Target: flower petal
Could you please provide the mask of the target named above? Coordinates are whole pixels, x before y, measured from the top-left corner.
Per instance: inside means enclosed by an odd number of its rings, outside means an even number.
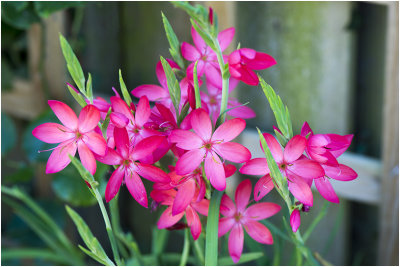
[[[178,191],[172,207],[172,215],[176,215],[184,211],[188,206],[192,200],[194,196],[196,187],[196,183],[193,179],[189,179],[184,183],[180,186],[178,187]]]
[[[199,237],[200,236],[202,227],[201,224],[198,214],[189,206],[188,207],[186,210],[186,216],[187,222],[194,240],[197,240]]]
[[[216,151],[220,156],[226,160],[228,160],[237,163],[242,163],[247,161],[251,159],[251,154],[249,150],[247,148],[240,144],[232,142],[225,142],[227,143],[218,144],[213,146],[214,151]]]
[[[313,206],[313,197],[311,189],[309,185],[300,177],[288,171],[288,179],[291,181],[288,181],[289,186],[289,190],[300,202],[309,206]]]
[[[176,164],[176,173],[179,175],[185,175],[190,173],[194,171],[200,164],[203,160],[205,153],[205,149],[195,149],[187,152],[180,157]]]
[[[194,209],[199,213],[205,216],[208,216],[209,205],[210,201],[206,199],[202,199],[201,201],[191,203],[191,207]]]
[[[162,170],[154,166],[149,164],[139,163],[135,163],[137,167],[136,166],[135,170],[138,174],[144,178],[154,182],[168,182],[169,180],[169,176]]]
[[[235,32],[235,28],[233,27],[226,29],[222,31],[218,34],[218,40],[220,45],[221,51],[224,51],[229,45],[233,39]]]
[[[75,135],[71,130],[60,124],[56,123],[45,123],[38,126],[32,131],[32,135],[34,136],[40,140],[47,143],[60,143],[66,141],[75,137]]]
[[[302,159],[292,162],[292,164],[287,167],[287,169],[299,176],[304,177],[309,179],[313,179],[323,177],[325,174],[324,170],[319,163],[316,162],[311,160],[305,159]]]
[[[218,237],[220,237],[224,235],[230,231],[235,223],[235,219],[231,217],[224,217],[219,219],[218,230]]]
[[[358,175],[353,169],[345,165],[341,164],[339,164],[339,166],[340,172],[328,172],[325,165],[324,167],[327,176],[333,179],[343,181],[350,181],[356,179]]]
[[[209,116],[205,110],[201,108],[192,111],[191,119],[191,123],[192,127],[195,132],[203,141],[207,142],[210,140],[212,128],[211,121]]]
[[[172,207],[170,206],[163,212],[158,222],[157,221],[157,226],[160,230],[161,229],[167,228],[174,225],[175,224],[183,217],[184,213],[184,212],[181,213],[174,216],[172,214]]]
[[[299,210],[295,209],[294,209],[291,214],[290,219],[290,223],[293,232],[297,232],[298,229],[301,224],[301,219]]]
[[[114,125],[119,128],[121,128],[126,127],[129,122],[129,120],[124,114],[117,112],[112,112],[110,115],[110,119],[113,125]]]
[[[48,100],[48,104],[62,124],[66,126],[68,128],[72,130],[76,130],[78,127],[78,119],[76,115],[72,109],[67,105],[62,102],[54,100]]]
[[[236,210],[236,206],[228,195],[225,194],[222,196],[220,208],[220,212],[223,216],[227,217],[231,217],[235,214]]]
[[[137,107],[135,115],[135,122],[138,127],[142,127],[148,120],[151,114],[150,106],[148,98],[146,96],[142,96],[139,101]]]
[[[327,200],[334,203],[338,203],[340,202],[338,197],[335,192],[331,184],[327,178],[323,177],[322,178],[316,179],[314,179],[315,185],[320,194]]]
[[[84,142],[78,141],[78,152],[83,166],[84,166],[93,176],[96,171],[96,161],[93,154]]]
[[[114,96],[110,97],[110,98],[112,109],[115,112],[121,113],[125,115],[129,120],[133,122],[134,120],[133,115],[130,110],[130,109],[126,103],[121,98]]]
[[[193,41],[198,51],[205,51],[205,50],[207,47],[206,43],[204,41],[194,28],[195,27],[191,27],[191,33]]]
[[[160,145],[165,139],[165,137],[163,136],[151,136],[141,140],[141,141],[137,143],[131,155],[131,156],[134,161],[139,160],[153,153]]]
[[[104,156],[106,152],[107,148],[107,144],[103,137],[99,134],[93,131],[91,132],[85,133],[82,139],[84,143],[88,146],[90,150],[100,156]]]
[[[279,212],[281,208],[278,204],[265,202],[261,202],[263,203],[257,203],[248,207],[245,212],[244,215],[247,219],[249,219],[257,221],[265,219],[270,217],[274,215]]]
[[[140,178],[135,171],[131,170],[132,169],[127,169],[125,172],[125,182],[128,189],[130,193],[137,202],[141,205],[146,208],[148,207],[147,194],[147,193],[143,184],[143,183]]]
[[[254,199],[255,201],[259,201],[261,199],[266,195],[274,188],[274,184],[272,179],[270,175],[268,174],[259,179],[256,184],[254,188]]]
[[[243,228],[242,228],[241,224],[235,224],[232,229],[231,234],[230,232],[228,243],[228,247],[229,253],[234,263],[238,262],[241,256],[243,248],[244,238]]]
[[[129,139],[128,134],[126,128],[121,128],[115,127],[114,130],[114,139],[117,150],[117,151],[121,156],[123,159],[127,159],[129,154]]]
[[[256,52],[254,59],[253,59],[247,63],[247,66],[251,69],[256,70],[260,70],[268,68],[276,64],[277,63],[275,59],[271,56],[265,53],[260,52]]]
[[[273,238],[271,233],[267,227],[260,223],[256,221],[248,220],[244,225],[245,228],[247,233],[256,241],[263,244],[273,244]]]
[[[245,179],[247,180],[243,180],[238,186],[235,193],[235,202],[237,207],[237,211],[240,212],[244,212],[249,201],[252,189],[252,187],[251,183],[249,179]]]
[[[224,168],[222,163],[219,157],[213,152],[209,153],[208,153],[205,159],[204,167],[206,175],[206,176],[210,181],[211,185],[217,190],[221,191],[225,190],[226,186],[226,180]]]
[[[113,199],[118,192],[120,188],[125,174],[123,166],[119,166],[112,174],[107,184],[105,192],[105,196],[106,202],[108,202]]]
[[[169,141],[173,143],[177,143],[177,147],[187,150],[191,150],[200,148],[203,144],[203,140],[197,135],[194,133],[190,131],[182,130],[179,129],[172,131],[169,137]]]
[[[167,90],[160,86],[151,84],[144,84],[146,85],[142,85],[135,88],[131,91],[132,95],[138,98],[145,96],[150,100],[148,101],[158,101],[165,98],[169,97],[169,94]]]
[[[267,164],[267,160],[264,158],[255,158],[246,162],[239,170],[240,173],[250,175],[265,175],[269,173],[269,169]]]
[[[234,139],[235,138],[245,129],[246,123],[244,120],[239,118],[234,118],[236,119],[232,119],[225,122],[217,128],[212,136],[212,141],[217,141],[228,142]]]
[[[96,156],[96,160],[97,160],[102,163],[109,165],[121,165],[123,160],[119,154],[114,150],[110,148],[108,148],[105,155],[103,156]]]
[[[100,120],[100,112],[95,106],[91,105],[86,105],[81,111],[79,117],[79,130],[81,133],[85,133],[91,131],[96,127]]]
[[[264,133],[263,135],[267,143],[268,147],[271,152],[273,157],[278,164],[282,162],[283,160],[283,154],[282,149],[279,143],[275,138],[274,136],[268,133]],[[260,145],[263,151],[265,151],[264,150],[261,145],[261,142]]]
[[[65,142],[60,144],[51,154],[48,160],[46,167],[46,174],[55,173],[60,171],[64,169],[70,162],[71,161],[68,155],[75,156],[76,150],[77,150],[77,146],[76,142],[66,141]]]
[[[297,135],[290,139],[285,148],[283,158],[286,163],[290,163],[296,160],[302,155],[305,150],[307,141],[306,138],[299,135]]]
[[[189,43],[183,42],[181,46],[181,51],[182,55],[186,60],[191,61],[195,61],[199,59],[200,59],[201,55],[197,49]]]

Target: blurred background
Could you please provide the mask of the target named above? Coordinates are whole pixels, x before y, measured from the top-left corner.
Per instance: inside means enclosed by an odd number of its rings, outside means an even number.
[[[304,121],[308,121],[315,133],[354,134],[352,146],[338,161],[354,168],[360,176],[354,181],[333,183],[334,187],[340,198],[340,205],[330,204],[325,215],[306,244],[327,261],[336,265],[399,265],[399,232],[398,157],[399,153],[398,22],[398,2],[200,2],[207,6],[213,6],[219,18],[220,30],[234,26],[236,33],[230,52],[240,43],[242,47],[250,47],[273,56],[279,64],[261,72],[262,77],[276,90],[290,111],[294,126],[294,131],[298,133]],[[189,16],[167,2],[1,2],[1,164],[2,186],[19,186],[41,205],[66,232],[74,244],[82,242],[64,208],[65,204],[73,206],[86,221],[109,254],[109,244],[98,207],[75,170],[70,166],[65,171],[52,175],[45,175],[45,165],[50,152],[37,153],[50,147],[31,136],[32,129],[41,123],[57,120],[48,108],[47,99],[58,99],[80,110],[67,90],[66,82],[71,82],[59,44],[59,31],[67,38],[78,58],[86,75],[91,72],[94,91],[98,96],[109,97],[113,86],[119,88],[118,69],[122,70],[124,79],[129,91],[142,84],[156,84],[155,67],[160,55],[170,57],[161,17],[161,11],[166,15],[181,42],[191,42]],[[17,259],[4,252],[23,247],[46,248],[46,244],[6,201],[2,201],[1,226],[2,265],[53,265],[51,260],[29,258]],[[145,254],[152,249],[152,231],[160,213],[141,208],[124,188],[119,199],[122,229],[133,233]],[[257,112],[257,118],[248,121],[248,126],[241,138],[242,143],[249,147],[254,157],[261,156],[255,126],[272,133],[274,118],[261,89],[240,84],[233,94],[242,102],[247,102]],[[302,229],[306,229],[326,201],[314,191],[314,206],[308,214],[302,215]],[[182,251],[182,231],[171,231],[167,244],[167,251]],[[266,257],[250,264],[271,264],[269,258],[274,252],[272,248],[264,246]],[[100,166],[96,179],[107,180],[111,174],[104,166]],[[230,179],[231,189],[245,177],[237,176]],[[289,244],[280,244],[281,254],[292,249]],[[256,245],[246,241],[245,251],[253,251]],[[277,196],[272,193],[266,197],[266,201],[278,201]],[[278,227],[281,223],[281,216],[272,220]],[[290,260],[283,257],[279,264],[290,264]]]

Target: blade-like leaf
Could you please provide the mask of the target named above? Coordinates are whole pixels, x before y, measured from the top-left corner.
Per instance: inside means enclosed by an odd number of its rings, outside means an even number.
[[[74,89],[67,85],[67,87],[69,91],[74,98],[79,104],[81,107],[85,107],[87,104],[85,100],[82,95],[82,94],[77,93]]]
[[[178,80],[177,80],[175,75],[169,63],[161,56],[160,58],[167,80],[167,84],[169,91],[171,99],[175,108],[177,117],[179,117],[179,108],[181,97],[181,92]]]
[[[236,264],[241,264],[256,260],[264,256],[265,255],[261,252],[253,252],[249,253],[245,253],[241,255],[240,259]],[[232,260],[231,257],[223,257],[218,260],[218,265],[223,265],[221,266],[228,265],[230,266],[235,265],[235,264]]]
[[[88,79],[86,84],[86,88],[87,92],[86,91],[87,98],[91,101],[89,102],[93,103],[93,97],[92,82],[92,78],[90,72],[88,75]]]
[[[176,63],[183,69],[184,69],[184,62],[180,52],[180,44],[177,37],[168,20],[165,15],[161,12],[164,26],[167,38],[170,45],[170,49],[169,50],[171,55]]]
[[[196,61],[194,66],[193,73],[194,88],[195,94],[196,105],[196,109],[199,108],[201,108],[201,102],[200,93],[198,77],[197,73],[197,69],[198,61]]]
[[[209,47],[211,47],[211,49],[215,51],[216,49],[212,38],[207,32],[200,28],[196,22],[192,19],[190,19],[192,25],[196,31],[202,38]]]
[[[132,102],[132,99],[128,91],[124,81],[122,77],[122,73],[120,68],[119,71],[119,78],[120,86],[122,93],[123,97],[125,101],[128,105],[129,107]]]
[[[220,205],[221,199],[224,192],[222,191],[215,190],[212,195],[210,202],[208,215],[207,219],[206,234],[205,259],[205,266],[216,266],[218,262],[218,228]]]

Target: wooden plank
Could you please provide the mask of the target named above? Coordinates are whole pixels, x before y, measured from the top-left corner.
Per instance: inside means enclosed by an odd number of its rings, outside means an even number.
[[[379,179],[382,167],[381,162],[377,159],[372,158],[348,152],[345,152],[339,159],[340,163],[350,166],[358,173],[359,177],[353,181],[343,182],[331,179],[334,188],[338,196],[348,199],[372,204],[376,204],[381,200],[380,179]],[[241,143],[249,149],[252,154],[252,158],[261,157],[265,157],[259,145],[259,137],[257,132],[253,130],[246,130],[241,135]]]
[[[378,264],[383,265],[399,265],[399,164],[399,90],[399,34],[399,2],[392,2],[388,7],[386,50],[385,82],[384,93],[383,130],[383,143],[382,156],[383,164],[382,189],[381,187],[382,196],[380,203],[380,232],[378,252]]]

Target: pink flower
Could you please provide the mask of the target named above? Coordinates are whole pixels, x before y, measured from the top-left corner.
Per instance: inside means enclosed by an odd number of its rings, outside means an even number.
[[[63,125],[55,123],[45,123],[36,127],[31,133],[40,140],[47,143],[60,143],[51,154],[47,163],[46,169],[46,173],[54,173],[63,170],[70,162],[69,154],[75,156],[77,148],[83,166],[91,173],[94,174],[96,170],[96,161],[93,153],[103,156],[106,152],[106,143],[103,137],[94,131],[100,119],[100,113],[98,109],[92,105],[88,105],[83,108],[78,119],[73,110],[65,104],[59,101],[49,100],[48,103],[57,117]]]
[[[149,154],[151,154],[165,139],[165,137],[159,136],[153,136],[143,139],[134,146],[131,146],[126,128],[122,128],[114,127],[114,135],[116,146],[116,150],[109,149],[104,157],[98,158],[99,161],[108,165],[120,165],[113,173],[108,181],[105,193],[105,197],[107,202],[114,198],[118,192],[123,180],[134,199],[141,205],[147,208],[148,207],[147,194],[139,175],[153,182],[163,182],[169,179],[167,174],[160,169],[149,164],[139,162]]]
[[[296,232],[301,224],[301,222],[300,211],[298,209],[294,209],[291,214],[290,219],[290,223],[293,232]]]
[[[173,189],[162,191],[154,190],[151,192],[151,196],[155,201],[159,202],[163,205],[167,205],[168,207],[162,214],[157,224],[158,228],[161,229],[168,228],[174,225],[185,215],[189,227],[194,240],[197,240],[201,233],[202,227],[200,219],[198,213],[207,216],[209,207],[209,200],[205,199],[198,201],[198,189],[194,196],[191,200],[190,204],[181,212],[175,215],[172,214],[173,204],[175,199],[179,193]]]
[[[316,162],[308,159],[302,155],[306,146],[306,138],[299,135],[294,136],[287,144],[283,152],[279,143],[271,134],[265,133],[263,135],[274,158],[282,174],[287,177],[290,192],[302,203],[311,206],[313,205],[313,198],[310,186],[312,186],[307,183],[309,179],[314,179],[322,177],[325,174],[323,168]],[[254,193],[254,197],[257,202],[260,199],[273,189],[271,187],[273,184],[269,172],[270,172],[265,158],[255,158],[245,163],[240,170],[240,173],[252,175],[263,175],[263,178],[258,181]]]
[[[238,79],[249,85],[253,85],[254,86],[258,85],[259,81],[257,76],[253,70],[260,70],[268,68],[276,64],[275,59],[269,55],[265,53],[258,52],[252,49],[246,48],[241,48],[241,49],[233,51],[229,56],[228,60],[230,73],[233,77]]]
[[[229,236],[228,247],[231,258],[236,264],[239,260],[242,253],[244,239],[243,226],[247,233],[257,242],[265,244],[273,244],[273,238],[268,228],[257,221],[259,221],[272,216],[280,211],[281,207],[274,203],[258,203],[248,207],[250,197],[252,188],[250,180],[246,179],[239,184],[235,193],[235,198],[236,206],[227,195],[223,195],[221,202],[220,213],[225,217],[219,218],[218,235],[220,237],[231,231]]]
[[[217,86],[222,86],[222,80],[216,55],[215,53],[204,41],[192,26],[191,31],[193,41],[195,46],[185,42],[182,43],[181,50],[182,56],[187,60],[192,62],[189,66],[187,71],[189,76],[193,77],[193,70],[195,62],[198,61],[197,70],[198,76],[201,77],[205,72],[206,79],[213,83]],[[220,46],[222,52],[228,47],[232,40],[235,33],[235,28],[232,27],[220,32],[218,35],[218,39]]]
[[[202,109],[197,109],[192,112],[191,117],[191,125],[194,131],[178,130],[173,131],[169,137],[170,141],[176,143],[176,146],[189,151],[180,157],[176,165],[176,170],[177,174],[182,175],[188,174],[194,170],[204,161],[205,172],[207,177],[216,189],[221,191],[225,189],[226,185],[226,180],[224,168],[219,156],[227,160],[239,163],[243,163],[250,159],[251,155],[250,151],[243,146],[237,143],[230,142],[242,132],[245,127],[245,121],[241,119],[234,119],[227,121],[220,126],[212,134],[212,125],[209,115]]]

